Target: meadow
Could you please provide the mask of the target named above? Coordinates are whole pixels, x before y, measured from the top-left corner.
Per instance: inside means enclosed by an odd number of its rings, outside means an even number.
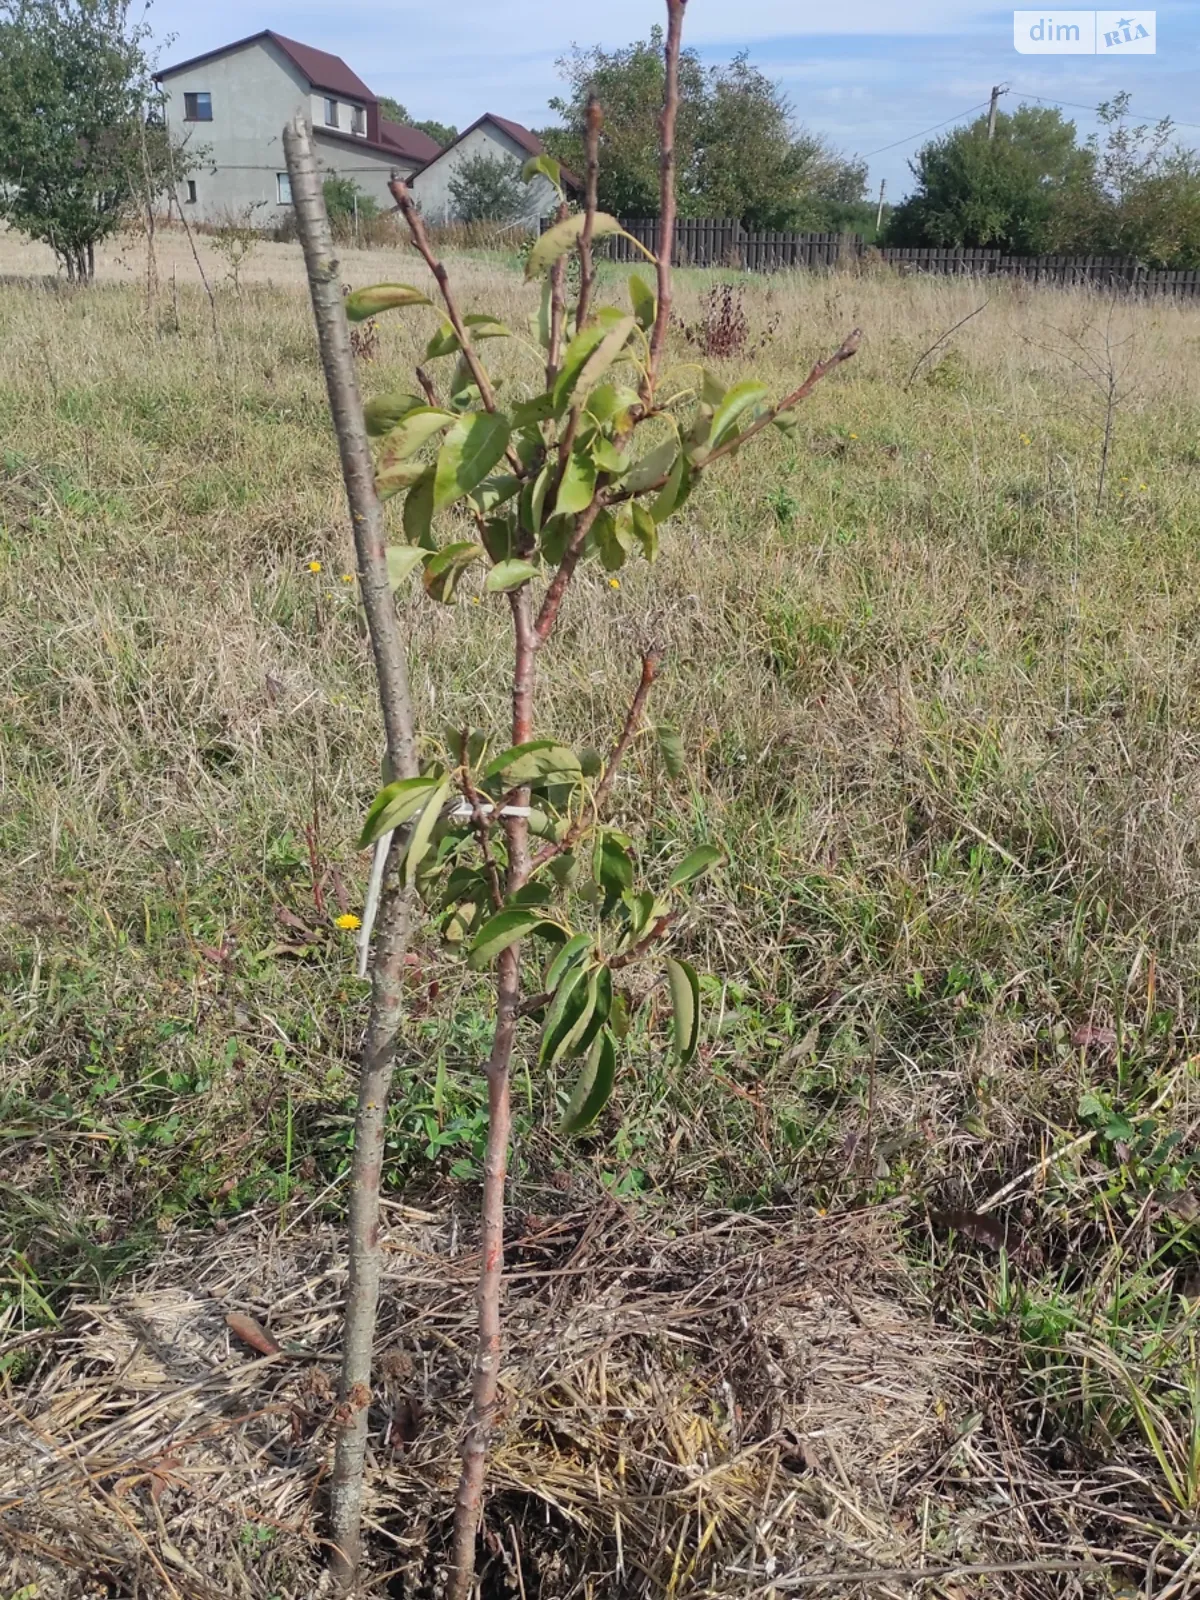
[[[718,1214],[802,1242],[863,1223],[859,1270],[883,1275],[891,1297],[970,1349],[971,1390],[936,1445],[1001,1436],[1039,1485],[1088,1481],[1088,1505],[1028,1539],[1077,1563],[934,1593],[1111,1594],[1132,1563],[1158,1560],[1162,1595],[1187,1593],[1200,1500],[1197,1272],[1200,981],[1200,310],[1070,292],[869,274],[762,277],[739,285],[755,349],[708,362],[726,383],[751,372],[782,391],[860,324],[862,352],[814,393],[791,440],[775,434],[712,473],[669,527],[653,586],[640,566],[582,573],[544,672],[545,726],[577,746],[609,743],[650,636],[666,648],[653,714],[681,730],[688,769],[671,781],[649,736],[634,745],[615,810],[649,863],[710,840],[729,858],[698,894],[685,945],[706,977],[703,1049],[683,1073],[668,1063],[656,992],[638,1010],[612,1112],[593,1136],[571,1146],[554,1133],[557,1085],[520,1066],[513,1189],[519,1219],[614,1207],[623,1227],[668,1238]],[[181,240],[167,236],[180,268],[148,307],[138,243],[115,250],[90,292],[57,292],[5,241],[0,324],[0,1395],[19,1410],[75,1300],[101,1304],[210,1249],[261,1252],[337,1221],[366,993],[338,917],[361,912],[367,866],[354,841],[379,781],[381,741],[340,478],[296,247],[262,245],[233,289],[207,243],[218,334]],[[397,1081],[386,1186],[396,1213],[471,1224],[483,1130],[488,988],[427,937],[413,966],[411,1019]],[[453,607],[402,594],[419,719],[430,733],[493,721],[504,665],[504,602],[469,583]],[[536,299],[510,260],[466,254],[453,263],[465,300],[523,330]],[[383,320],[363,390],[403,387],[429,329]],[[419,261],[348,253],[345,280],[419,279]],[[683,1578],[643,1592],[747,1594],[728,1576]],[[512,394],[535,358],[517,339],[495,362]],[[987,1559],[928,1523],[919,1552]],[[692,323],[711,277],[682,273],[679,314]],[[703,356],[680,334],[671,347],[682,387]],[[243,1592],[300,1594],[278,1572]],[[868,1593],[931,1593],[894,1577]]]

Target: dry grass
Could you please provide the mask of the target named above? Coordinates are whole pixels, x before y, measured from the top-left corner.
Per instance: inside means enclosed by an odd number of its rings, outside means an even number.
[[[818,1209],[844,1221],[886,1207],[895,1274],[861,1288],[929,1338],[931,1308],[958,1363],[946,1429],[965,1428],[954,1476],[997,1496],[976,1560],[1127,1548],[1173,1572],[1200,1504],[1194,1373],[1200,770],[1198,584],[1200,501],[1200,310],[1129,306],[1008,285],[904,386],[921,353],[983,297],[971,283],[797,277],[746,287],[751,333],[780,324],[753,369],[778,388],[860,322],[863,354],[813,399],[795,443],[774,437],[704,485],[669,532],[659,567],[579,583],[546,668],[543,727],[577,743],[604,745],[621,711],[647,630],[669,647],[656,713],[683,730],[691,776],[668,785],[646,740],[617,797],[649,871],[706,838],[730,852],[685,933],[708,978],[701,1064],[682,1075],[667,1062],[653,992],[636,1018],[615,1116],[578,1149],[553,1137],[556,1084],[520,1077],[516,1203],[553,1217],[621,1199],[637,1226],[612,1248],[615,1271],[691,1207],[731,1207],[805,1242]],[[56,1370],[72,1394],[110,1312],[66,1309],[131,1291],[257,1302],[185,1230],[238,1225],[238,1261],[308,1282],[275,1235],[294,1216],[337,1216],[362,997],[335,915],[360,906],[365,866],[351,845],[378,776],[378,721],[348,573],[350,543],[295,247],[265,245],[218,298],[220,348],[178,240],[179,290],[146,315],[136,242],[87,295],[0,288],[0,1089],[7,1265],[0,1269],[0,1378],[9,1405],[49,1407]],[[488,993],[430,942],[422,951],[392,1127],[391,1192],[429,1205],[442,1229],[473,1210]],[[421,717],[432,752],[445,724],[491,722],[506,632],[498,604],[471,590],[455,609],[405,601]],[[874,1487],[850,1510],[814,1512],[800,1481],[781,1541],[832,1517],[827,1566],[964,1560],[967,1511],[936,1496],[905,1456],[906,1513]],[[1127,362],[1108,489],[1094,511],[1101,416],[1079,348]],[[502,262],[462,258],[463,297],[522,329],[535,297]],[[522,1406],[559,1392],[548,1373],[513,1386],[515,1431],[496,1469],[527,1515],[519,1452],[551,1448]],[[372,391],[403,384],[423,334],[393,319],[364,381]],[[451,1441],[462,1358],[435,1338],[427,1369],[441,1396],[430,1460]],[[267,1436],[250,1431],[230,1456],[226,1532],[250,1516],[244,1467]],[[579,1457],[602,1488],[580,1515],[602,1550],[611,1458],[593,1440]],[[924,1377],[910,1389],[917,1450],[950,1444]],[[1075,1595],[1079,1575],[1015,1573],[986,1592]],[[136,1545],[150,1594],[163,1537],[139,1489]],[[676,1592],[740,1592],[699,1563],[703,1513]],[[853,1454],[865,1391],[833,1369],[844,1392],[837,1458]],[[328,1348],[338,1284],[333,1263],[304,1315]],[[346,259],[348,282],[418,274],[391,255]],[[499,373],[517,390],[534,357],[516,341],[495,349]],[[38,275],[35,254],[0,237],[0,274]],[[673,1335],[639,1346],[620,1382],[648,1381],[645,1352],[687,1350]],[[577,1316],[599,1316],[613,1280],[595,1269]],[[707,278],[685,273],[679,314],[694,321]],[[535,1296],[519,1314],[519,1343],[551,1316]],[[1013,1533],[1004,1478],[1031,1484]],[[994,1228],[953,1224],[995,1197]],[[454,1284],[440,1233],[429,1282]],[[701,1368],[734,1336],[717,1317]],[[110,1371],[99,1388],[108,1416],[124,1405]],[[649,1555],[640,1592],[668,1592]],[[442,1512],[421,1482],[435,1550]],[[825,1459],[808,1469],[824,1486],[842,1479]],[[294,1469],[310,1488],[320,1451]],[[753,1220],[731,1253],[758,1248]]]

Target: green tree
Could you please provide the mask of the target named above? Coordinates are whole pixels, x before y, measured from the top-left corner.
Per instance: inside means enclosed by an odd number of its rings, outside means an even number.
[[[1097,108],[1103,131],[1088,141],[1096,163],[1097,182],[1088,204],[1073,219],[1078,248],[1135,256],[1149,267],[1188,269],[1200,266],[1200,156],[1174,143],[1175,125],[1167,118],[1155,124],[1131,124],[1128,120],[1132,97],[1126,92]]]
[[[680,105],[675,140],[680,214],[737,216],[749,227],[785,227],[807,218],[814,227],[824,225],[824,207],[861,198],[866,167],[845,159],[795,122],[794,109],[779,87],[740,53],[730,62],[705,69],[695,52],[684,50],[679,61]],[[614,214],[654,216],[659,206],[657,105],[661,103],[663,80],[662,33],[656,28],[648,40],[610,51],[599,47],[577,50],[558,63],[568,91],[549,103],[563,122],[540,133],[546,147],[567,164],[582,170],[586,104],[593,92],[604,108],[605,123],[601,138],[600,204]]]
[[[431,119],[423,120],[413,119],[403,104],[388,96],[378,96],[378,102],[381,115],[390,120],[423,132],[443,148],[453,142],[458,136],[457,127]]]
[[[904,245],[1000,248],[1015,253],[1034,254],[1057,248],[1069,248],[1073,217],[1089,209],[1095,185],[1095,152],[1078,144],[1075,125],[1056,109],[1022,106],[1014,113],[998,115],[994,138],[989,140],[984,116],[924,146],[910,165],[918,184],[914,193],[892,212],[887,242]]]
[[[866,175],[865,164],[844,160],[818,136],[795,126],[793,106],[778,86],[751,64],[743,51],[727,65],[711,68],[706,75],[704,98],[699,119],[700,135],[695,167],[696,190],[704,210],[713,215],[739,216],[747,228],[784,228],[795,225],[806,211],[818,227],[826,202],[850,203],[862,198]]]
[[[130,21],[128,0],[0,0],[0,215],[16,230],[50,245],[73,281],[91,281],[96,245],[119,228],[136,203],[155,199],[196,166],[202,154],[172,142],[163,124],[148,54],[149,27],[144,20]]]
[[[379,208],[375,200],[367,194],[349,177],[330,174],[324,178],[322,186],[326,210],[332,224],[336,227],[354,219],[356,215],[361,222],[378,216]]]
[[[481,152],[460,162],[448,180],[447,185],[458,220],[465,222],[481,221],[510,222],[519,218],[525,212],[527,195],[520,164],[513,158]]]

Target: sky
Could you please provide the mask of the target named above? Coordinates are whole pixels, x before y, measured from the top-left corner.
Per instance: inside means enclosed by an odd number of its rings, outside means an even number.
[[[929,130],[986,102],[994,83],[1011,85],[1000,105],[1007,110],[1033,97],[1073,103],[1064,110],[1086,135],[1097,126],[1088,109],[1122,89],[1132,91],[1135,120],[1175,119],[1181,140],[1200,149],[1200,3],[1174,0],[1157,6],[1157,54],[1122,57],[1022,55],[1014,50],[1012,11],[967,0],[735,0],[689,0],[684,39],[708,62],[724,61],[741,48],[788,92],[799,120],[845,152],[868,157],[871,193],[886,179],[889,200],[912,187],[908,163]],[[546,103],[561,87],[555,63],[574,44],[616,46],[644,37],[665,12],[654,0],[612,0],[587,8],[561,0],[455,0],[446,4],[398,0],[382,5],[364,0],[242,0],[153,0],[150,16],[164,66],[267,28],[340,55],[375,91],[401,100],[412,116],[465,126],[488,110],[537,128],[552,120]]]

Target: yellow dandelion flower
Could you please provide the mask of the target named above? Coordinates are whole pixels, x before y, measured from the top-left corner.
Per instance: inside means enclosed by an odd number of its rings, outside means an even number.
[[[360,918],[350,913],[345,913],[335,918],[335,926],[346,931],[354,931],[360,929],[362,925]]]
[[[852,440],[857,440],[858,436],[857,433],[851,432],[848,437]]]
[[[609,587],[614,590],[618,590],[621,586],[620,579],[613,577],[608,580]]]
[[[345,584],[352,584],[355,580],[354,574],[350,573],[345,573],[341,575],[341,581]]]
[[[1020,440],[1023,445],[1027,446],[1031,444],[1031,437],[1023,432],[1020,436]]]
[[[1147,491],[1148,485],[1144,483],[1139,484],[1139,490],[1143,492]]]
[[[318,560],[313,560],[308,563],[308,569],[310,573],[317,574],[322,571],[322,563]]]
[[[477,606],[481,604],[481,600],[479,596],[474,596],[470,599],[472,604]]]

